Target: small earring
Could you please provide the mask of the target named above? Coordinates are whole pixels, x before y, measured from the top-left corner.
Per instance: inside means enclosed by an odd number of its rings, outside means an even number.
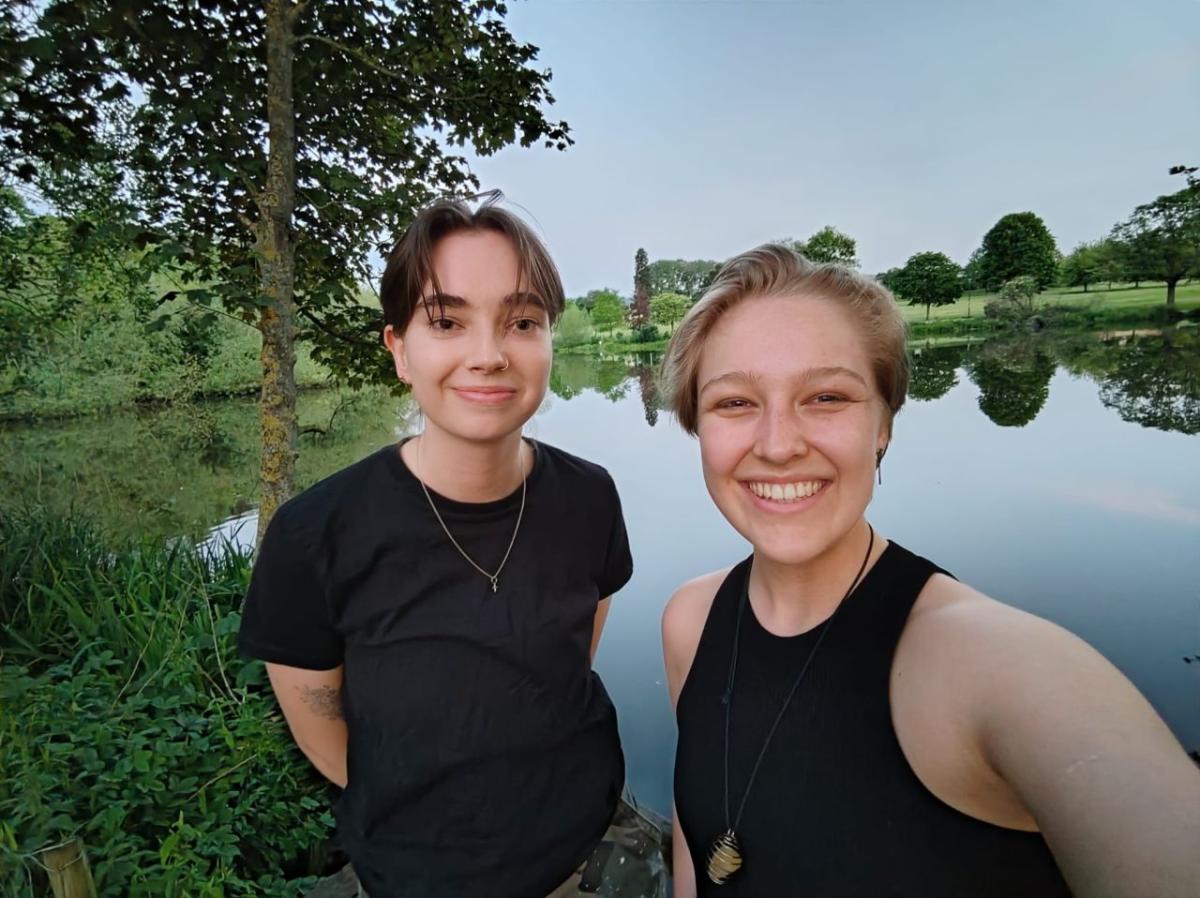
[[[876,455],[876,462],[878,483],[881,487],[882,483],[881,463],[885,453],[885,449],[878,449]]]

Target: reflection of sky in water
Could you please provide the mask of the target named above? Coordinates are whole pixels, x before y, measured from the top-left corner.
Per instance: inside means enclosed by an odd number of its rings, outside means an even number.
[[[1200,467],[1196,464],[1200,438],[1128,424],[1100,402],[1095,382],[1059,371],[1053,376],[1046,405],[1025,427],[998,427],[978,410],[979,390],[962,370],[956,386],[935,402],[910,401],[900,415],[869,517],[882,533],[929,557],[983,591],[1064,625],[1099,649],[1145,692],[1188,749],[1200,749],[1200,664],[1184,665],[1182,658],[1200,653]],[[566,399],[551,394],[526,432],[601,463],[614,475],[622,498],[635,559],[634,579],[616,598],[596,663],[618,708],[631,786],[641,801],[669,813],[674,733],[662,669],[658,618],[668,596],[683,580],[742,559],[750,549],[714,509],[700,476],[698,449],[665,412],[649,428],[638,382],[606,371],[598,387],[585,386],[582,371],[563,374],[578,379]],[[245,546],[254,540],[255,519],[252,512],[219,525],[213,532]]]
[[[880,532],[935,560],[981,590],[1062,624],[1098,648],[1145,692],[1189,749],[1200,748],[1200,666],[1181,661],[1200,651],[1200,511],[1200,439],[1128,424],[1100,403],[1095,383],[1059,371],[1053,378],[1046,406],[1027,427],[999,428],[978,411],[978,389],[961,370],[957,386],[936,402],[909,402],[897,420],[895,437],[869,515]],[[664,413],[654,428],[646,427],[637,387],[615,404],[590,391],[566,401],[555,398],[530,427],[531,434],[605,464],[618,483],[634,549],[635,575],[614,603],[597,664],[618,706],[631,786],[641,799],[664,811],[669,808],[673,728],[662,672],[658,617],[668,596],[683,580],[742,559],[749,548],[712,506],[700,476],[698,448]]]

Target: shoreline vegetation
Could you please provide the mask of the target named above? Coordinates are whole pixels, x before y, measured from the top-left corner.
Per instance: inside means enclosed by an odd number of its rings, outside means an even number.
[[[71,418],[104,413],[119,408],[176,404],[180,402],[252,396],[261,392],[258,332],[225,318],[208,333],[204,353],[190,352],[169,333],[142,334],[131,316],[119,316],[113,321],[67,323],[59,337],[16,369],[0,372],[0,424]],[[1178,285],[1175,307],[1167,309],[1163,284],[1119,285],[1111,289],[1050,288],[1037,296],[1032,317],[1017,323],[986,315],[985,308],[997,295],[975,290],[951,304],[933,308],[927,321],[922,306],[901,305],[909,324],[911,341],[992,335],[1024,329],[1092,329],[1108,326],[1200,321],[1200,280]],[[556,334],[555,354],[613,356],[662,352],[666,349],[670,328],[650,326],[638,332],[615,328],[608,334],[591,331],[567,340],[562,329]],[[302,390],[336,385],[336,378],[301,345],[296,364],[296,382]]]
[[[1175,306],[1169,312],[1165,302],[1165,286],[1161,284],[1117,285],[1110,289],[1050,288],[1037,295],[1031,328],[1090,329],[1113,325],[1160,325],[1174,321],[1200,321],[1200,280],[1178,286]],[[900,304],[909,326],[909,340],[914,343],[931,338],[1000,334],[1013,329],[1013,324],[985,314],[987,304],[997,299],[997,294],[983,291],[972,291],[953,303],[932,308],[927,321],[924,307]],[[636,341],[629,330],[614,330],[612,334],[595,334],[587,341],[566,346],[556,342],[555,354],[618,354],[663,352],[668,344],[667,328],[659,328],[659,339]]]
[[[328,788],[295,747],[265,681],[262,665],[238,658],[235,645],[242,599],[250,574],[250,556],[228,544],[210,549],[184,539],[113,538],[84,517],[33,508],[8,510],[0,521],[0,707],[0,768],[7,772],[0,793],[0,894],[42,894],[48,888],[39,852],[75,836],[83,843],[99,895],[221,895],[291,897],[340,864],[332,851]]]

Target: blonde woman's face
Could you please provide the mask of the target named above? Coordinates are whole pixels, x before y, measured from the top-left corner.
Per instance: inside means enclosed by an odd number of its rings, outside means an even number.
[[[887,444],[888,432],[886,409],[875,385],[866,345],[851,319],[832,303],[814,297],[749,298],[724,315],[707,337],[698,368],[698,432],[706,487],[722,514],[759,552],[780,563],[803,563],[819,557],[839,544],[862,517],[871,497],[877,452]]]

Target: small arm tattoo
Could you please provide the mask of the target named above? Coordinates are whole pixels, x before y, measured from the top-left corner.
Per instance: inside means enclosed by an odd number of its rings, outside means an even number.
[[[338,720],[343,719],[342,701],[341,690],[327,686],[315,687],[299,686],[303,701],[316,713],[327,720]]]

